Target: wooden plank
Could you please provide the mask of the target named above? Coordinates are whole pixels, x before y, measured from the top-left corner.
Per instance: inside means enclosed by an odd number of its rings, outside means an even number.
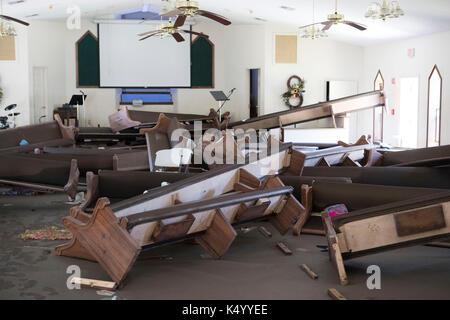
[[[260,233],[262,233],[266,238],[270,238],[272,237],[272,233],[266,228],[262,226],[261,225],[258,229]]]
[[[305,264],[301,264],[300,267],[306,274],[314,280],[318,279],[318,275],[314,272]]]
[[[255,189],[257,189],[260,187],[261,183],[259,179],[260,178],[258,178],[244,169],[240,169],[238,175],[239,173],[239,183],[241,183]]]
[[[79,286],[90,288],[102,290],[115,290],[117,286],[118,285],[114,282],[105,281],[90,279],[75,277],[71,279],[71,283],[81,285]]]
[[[296,150],[292,150],[291,155],[289,166],[288,168],[288,172],[290,175],[301,176],[305,165],[305,161],[307,157],[307,155],[301,152]]]
[[[347,300],[347,298],[340,293],[337,289],[331,288],[329,289],[328,290],[328,295],[334,300]]]
[[[283,242],[279,242],[278,241],[277,246],[285,255],[292,255],[292,252],[287,245]]]
[[[302,230],[304,226],[311,216],[312,212],[313,198],[313,189],[307,185],[302,185],[301,188],[301,203],[303,206],[305,210],[301,212],[301,213],[298,219],[293,228],[293,234],[299,236],[302,232]]]

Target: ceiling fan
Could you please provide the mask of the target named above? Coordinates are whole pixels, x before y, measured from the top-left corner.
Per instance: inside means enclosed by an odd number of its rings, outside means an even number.
[[[10,16],[4,15],[3,14],[3,0],[0,0],[0,20],[3,20],[15,22],[26,26],[29,26],[29,23],[26,22]]]
[[[141,41],[154,36],[159,36],[163,38],[167,36],[172,36],[177,42],[181,42],[185,41],[185,40],[181,34],[182,33],[197,35],[205,38],[209,38],[209,36],[202,33],[196,32],[189,30],[180,29],[177,27],[175,27],[175,23],[173,21],[169,21],[169,22],[161,24],[158,30],[155,30],[140,34],[137,36],[144,37],[139,40],[140,41]]]
[[[332,14],[328,15],[328,20],[324,22],[315,23],[305,26],[304,26],[300,28],[305,28],[312,25],[319,24],[325,25],[322,31],[326,31],[330,29],[333,25],[340,24],[345,24],[357,29],[361,31],[363,31],[367,29],[364,25],[351,21],[344,20],[344,15],[339,13],[338,12],[338,7],[337,0],[335,2],[335,12]]]
[[[199,2],[195,1],[191,1],[177,1],[175,5],[175,9],[161,15],[161,16],[172,17],[177,17],[174,26],[179,27],[183,26],[188,16],[191,17],[198,15],[211,19],[215,21],[224,25],[229,25],[232,23],[226,18],[211,12],[199,9]]]

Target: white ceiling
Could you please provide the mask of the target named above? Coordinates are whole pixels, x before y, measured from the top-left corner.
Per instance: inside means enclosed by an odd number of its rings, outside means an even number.
[[[339,12],[345,14],[345,19],[365,24],[369,29],[363,32],[344,25],[333,26],[329,33],[330,38],[360,45],[368,45],[397,39],[401,39],[450,30],[450,0],[403,0],[399,1],[406,15],[398,19],[391,19],[385,22],[367,19],[363,16],[368,6],[373,0],[339,0]],[[293,27],[298,27],[312,22],[312,6],[313,0],[199,0],[201,9],[212,11],[227,17],[235,24],[260,24],[264,23],[277,24],[283,24]],[[18,18],[23,18],[31,22],[37,19],[62,19],[68,16],[67,8],[74,3],[80,7],[84,18],[100,18],[140,8],[145,4],[149,4],[156,12],[161,4],[160,0],[26,0],[22,3],[8,4],[18,0],[3,0],[4,13]],[[316,21],[326,21],[326,16],[334,10],[334,0],[316,0]],[[284,10],[281,6],[296,8],[292,11]],[[254,18],[261,18],[268,21],[262,23]],[[25,17],[39,13],[38,17]]]

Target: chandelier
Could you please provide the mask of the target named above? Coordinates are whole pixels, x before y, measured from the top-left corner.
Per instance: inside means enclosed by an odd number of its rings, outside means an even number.
[[[402,10],[398,1],[389,1],[383,0],[382,4],[375,2],[370,4],[365,15],[366,18],[379,19],[386,21],[387,18],[397,18],[404,15],[404,11]]]
[[[318,39],[319,38],[328,37],[328,36],[320,27],[316,27],[315,25],[312,26],[308,28],[305,28],[301,37],[304,38]]]
[[[328,37],[328,36],[325,31],[322,30],[315,22],[315,1],[313,0],[313,24],[310,25],[305,27],[303,33],[301,37],[304,38],[317,39],[321,38]]]
[[[12,24],[1,17],[0,18],[0,39],[1,37],[12,36],[17,36],[17,33],[15,29]],[[0,14],[2,14],[3,10],[3,0],[0,0]]]
[[[2,20],[0,20],[0,39],[1,37],[12,36],[17,36],[17,33],[15,29],[10,22],[6,22]]]

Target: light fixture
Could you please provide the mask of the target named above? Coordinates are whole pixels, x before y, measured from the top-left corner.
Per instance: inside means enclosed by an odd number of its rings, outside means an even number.
[[[0,39],[1,37],[12,36],[17,36],[17,33],[15,29],[12,24],[8,21],[0,17]],[[0,0],[0,16],[3,12],[3,0]]]
[[[316,39],[325,37],[329,37],[328,36],[325,31],[323,31],[320,27],[316,26],[315,21],[315,1],[313,0],[313,24],[308,26],[304,27],[303,35],[300,37],[305,38]]]
[[[386,21],[387,18],[399,18],[400,16],[404,16],[404,12],[400,6],[399,1],[389,1],[383,0],[382,4],[378,3],[379,2],[374,2],[370,4],[365,15],[366,18],[379,19]]]

